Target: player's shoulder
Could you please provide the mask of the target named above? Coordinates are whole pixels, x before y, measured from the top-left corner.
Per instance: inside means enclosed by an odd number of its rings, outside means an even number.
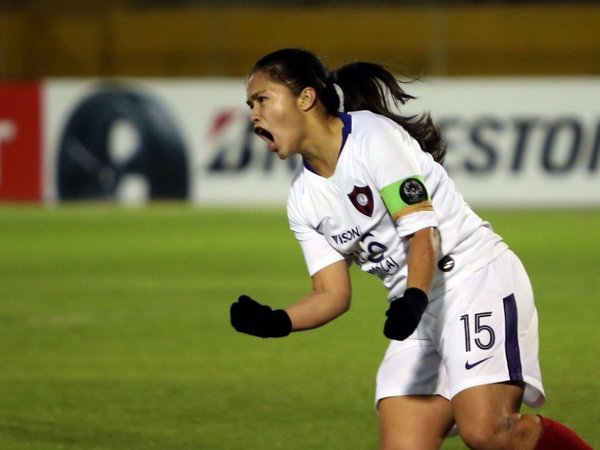
[[[354,146],[354,151],[366,155],[375,156],[376,153],[387,148],[396,148],[399,146],[411,146],[412,137],[408,133],[403,127],[388,117],[368,111],[358,111],[349,113],[352,118],[352,134]]]
[[[391,133],[394,134],[405,131],[400,125],[387,117],[365,110],[348,112],[352,119],[352,128],[351,133],[355,139],[361,140],[365,139],[368,140],[372,138]]]
[[[371,133],[379,129],[394,128],[398,126],[395,122],[380,114],[365,110],[358,111],[351,111],[347,113],[352,117],[352,133]]]

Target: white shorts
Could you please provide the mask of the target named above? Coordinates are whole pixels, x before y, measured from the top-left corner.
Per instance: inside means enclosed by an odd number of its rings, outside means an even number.
[[[376,403],[386,397],[406,395],[440,395],[450,400],[463,389],[493,383],[512,381],[525,383],[524,403],[532,407],[540,407],[545,400],[538,358],[538,320],[530,281],[520,261],[512,251],[507,250],[489,264],[466,278],[459,284],[430,302],[416,331],[406,341],[391,341],[377,374]]]

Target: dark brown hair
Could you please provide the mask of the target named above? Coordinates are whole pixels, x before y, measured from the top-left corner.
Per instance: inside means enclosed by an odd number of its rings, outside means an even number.
[[[342,106],[344,111],[368,110],[389,118],[403,127],[419,144],[424,151],[430,153],[437,162],[443,163],[446,151],[446,145],[439,130],[428,113],[409,116],[403,116],[396,112],[400,106],[415,98],[404,91],[399,80],[387,69],[382,65],[366,62],[355,62],[347,64],[331,72],[316,54],[302,49],[287,48],[278,50],[263,57],[255,65],[251,73],[265,72],[274,80],[288,86],[295,95],[299,95],[304,87],[311,87],[315,90],[320,101],[328,113],[334,116]],[[343,94],[343,106],[334,86],[338,85]]]

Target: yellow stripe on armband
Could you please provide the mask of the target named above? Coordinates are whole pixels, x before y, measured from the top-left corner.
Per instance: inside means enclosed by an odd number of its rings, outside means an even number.
[[[417,204],[408,206],[398,212],[392,216],[395,221],[402,217],[416,212],[433,211],[433,206],[430,200]]]

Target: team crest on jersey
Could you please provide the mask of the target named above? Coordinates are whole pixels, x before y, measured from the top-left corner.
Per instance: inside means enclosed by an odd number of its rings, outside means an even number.
[[[358,211],[367,216],[371,217],[373,212],[374,204],[372,192],[368,186],[358,187],[354,186],[353,190],[348,196],[353,205]]]
[[[412,205],[427,200],[428,194],[424,185],[419,179],[415,178],[409,178],[404,180],[400,186],[399,193],[402,200],[408,205]]]

